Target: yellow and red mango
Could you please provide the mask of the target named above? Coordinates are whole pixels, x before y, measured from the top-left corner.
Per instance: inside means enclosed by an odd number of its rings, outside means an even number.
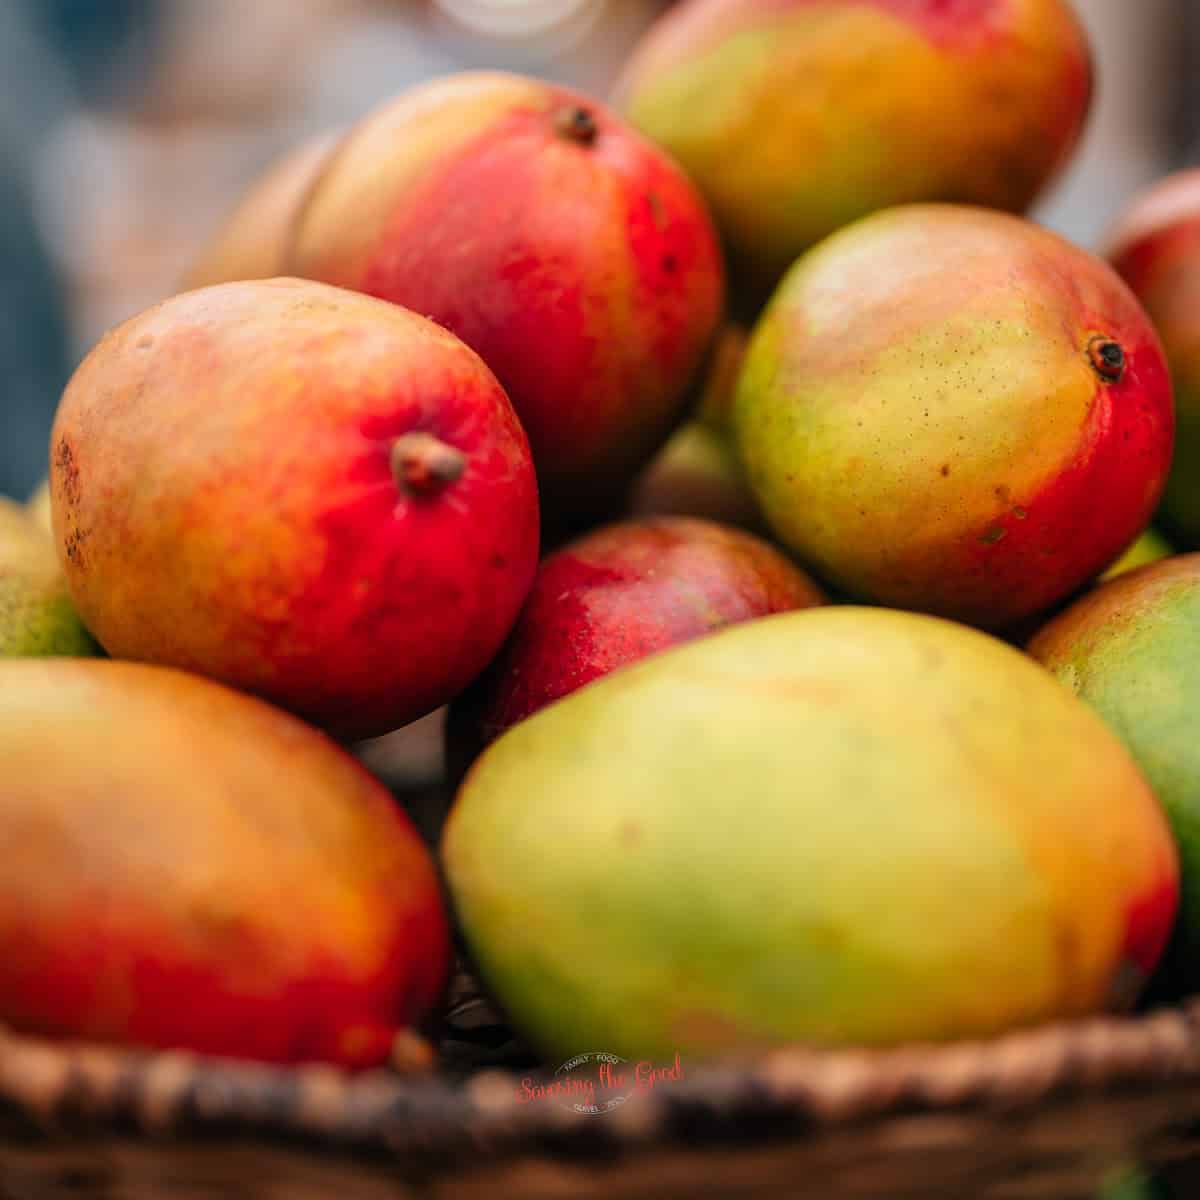
[[[935,618],[880,609],[822,607],[749,621],[612,673],[518,724],[486,750],[467,777],[448,819],[441,856],[461,925],[484,977],[521,1031],[556,1060],[597,1047],[629,1058],[721,1055],[790,1042],[877,1044],[990,1036],[1012,1028],[1127,1006],[1159,961],[1178,905],[1178,859],[1163,812],[1125,748],[1094,714],[1021,652],[977,631]]]
[[[390,794],[344,752],[294,718],[216,684],[180,672],[137,664],[61,659],[0,662],[0,957],[0,1022],[16,1030],[58,1037],[136,1044],[282,1062],[325,1060],[356,1068],[386,1062],[398,1033],[425,1019],[442,992],[450,960],[449,932],[432,859]]]
[[[1091,100],[1092,75],[1088,43],[1066,0],[686,0],[667,13],[647,35],[617,89],[617,104],[633,124],[673,153],[705,192],[724,234],[735,274],[756,293],[770,288],[800,253],[836,229],[880,208],[921,200],[970,203],[1020,212],[1028,208],[1077,144]]]
[[[1126,574],[1087,594],[1047,624],[1030,643],[1028,650],[1078,696],[1088,703],[1126,743],[1164,806],[1179,844],[1182,866],[1182,904],[1179,934],[1181,965],[1193,985],[1200,980],[1200,740],[1196,733],[1196,715],[1200,710],[1200,553],[1160,560]]]
[[[1171,388],[1161,344],[1138,302],[1109,266],[1054,234],[1015,216],[964,206],[912,205],[875,214],[838,233],[802,257],[785,278],[753,333],[735,400],[735,430],[749,481],[775,534],[827,580],[858,597],[999,629],[1047,609],[1107,567],[1151,520],[1168,472],[1174,439]]]
[[[52,508],[59,553],[74,600],[84,620],[110,655],[190,669],[262,696],[350,740],[386,733],[446,703],[485,667],[507,636],[533,579],[539,550],[537,488],[526,437],[499,383],[477,356],[446,330],[395,305],[308,281],[273,280],[225,284],[177,296],[118,327],[89,354],[65,390],[52,433]]]
[[[307,196],[339,139],[339,133],[329,132],[312,137],[276,160],[255,180],[194,261],[180,290],[191,290],[220,283],[271,278],[286,274],[286,258],[294,226]]]
[[[1177,424],[1176,455],[1163,499],[1160,521],[1176,541],[1186,549],[1200,548],[1200,168],[1174,174],[1137,199],[1112,232],[1107,253],[1111,261],[1144,305],[1164,342],[1175,389]]]
[[[591,512],[610,504],[674,426],[722,313],[724,286],[719,244],[706,207],[687,178],[671,160],[592,99],[545,82],[504,74],[468,73],[421,85],[368,117],[347,136],[312,194],[297,227],[288,271],[398,302],[443,324],[479,353],[503,383],[530,438],[548,515]]]
[[[616,523],[596,530],[544,558],[518,623],[501,653],[476,683],[451,706],[452,739],[470,756],[536,711],[608,673],[670,647],[747,620],[824,603],[824,596],[807,575],[771,546],[752,534],[707,520],[665,517]]]

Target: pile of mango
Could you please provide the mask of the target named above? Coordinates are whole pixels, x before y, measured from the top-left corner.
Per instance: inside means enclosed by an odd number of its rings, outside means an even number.
[[[0,1025],[40,1035],[359,1067],[388,1062],[409,1032],[435,1027],[457,939],[516,1029],[552,1064],[584,1051],[699,1059],[754,1053],[785,1043],[880,1045],[986,1036],[1059,1018],[1131,1010],[1150,988],[1200,983],[1200,554],[1200,457],[1200,176],[1184,174],[1137,202],[1100,258],[1025,216],[1078,146],[1094,87],[1090,47],[1066,0],[682,0],[644,37],[609,103],[535,78],[484,72],[442,77],[291,153],[254,185],[174,296],[112,330],[84,359],[61,397],[36,505],[0,511]],[[357,748],[447,705],[446,770],[454,792],[432,849]]]

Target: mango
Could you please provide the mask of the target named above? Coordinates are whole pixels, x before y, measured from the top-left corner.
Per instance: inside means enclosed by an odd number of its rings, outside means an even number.
[[[830,233],[876,210],[908,202],[953,201],[1024,213],[1070,157],[1081,135],[1092,97],[1092,68],[1086,35],[1066,0],[977,0],[932,3],[927,0],[689,0],[669,10],[645,36],[617,87],[614,103],[634,125],[671,152],[698,183],[717,217],[739,285],[751,298],[764,297],[797,256]]]
[[[679,167],[596,101],[580,94],[539,80],[497,73],[465,73],[420,85],[375,111],[351,131],[308,199],[295,231],[287,271],[393,301],[440,322],[476,350],[503,383],[530,439],[548,516],[583,519],[607,512],[678,422],[723,310],[724,274],[718,239],[706,206]]]
[[[739,322],[729,321],[722,328],[713,346],[693,415],[694,419],[714,431],[726,433],[731,432],[733,407],[737,385],[749,339],[750,330]]]
[[[1178,858],[1164,814],[1126,749],[1097,716],[1021,652],[977,631],[924,615],[848,606],[812,608],[751,621],[656,655],[592,683],[507,731],[475,763],[456,798],[442,841],[443,867],[467,943],[488,984],[517,1025],[553,1062],[588,1049],[665,1062],[752,1052],[784,1043],[875,1045],[989,1036],[1034,1023],[1127,1007],[1158,962],[1177,909]]]
[[[515,621],[536,569],[539,544],[538,494],[527,440],[502,388],[479,358],[449,332],[397,306],[309,281],[275,280],[225,284],[180,295],[132,319],[105,337],[80,365],[62,397],[52,433],[51,487],[55,536],[71,593],[84,620],[112,656],[193,670],[270,700],[351,741],[384,734],[445,704],[488,665]]]
[[[1104,718],[1133,754],[1165,808],[1181,850],[1182,898],[1178,937],[1184,967],[1193,982],[1200,982],[1200,743],[1195,734],[1195,715],[1200,707],[1200,553],[1159,560],[1109,582],[1080,599],[1041,630],[1029,644],[1029,653]]]
[[[729,437],[697,421],[690,421],[676,432],[635,482],[628,499],[628,516],[635,518],[669,516],[702,518],[760,533],[766,532],[762,517]]]
[[[272,278],[286,274],[286,257],[296,223],[307,197],[338,142],[341,132],[329,131],[311,137],[278,158],[249,187],[200,252],[184,278],[180,290],[191,290],[226,282]]]
[[[1140,535],[1099,579],[1103,582],[1147,564],[1173,555],[1174,551],[1163,535],[1153,528],[1149,528]]]
[[[48,532],[52,532],[52,525],[50,511],[50,496],[48,479],[44,479],[30,496],[26,504],[27,512],[34,521]]]
[[[1164,341],[1175,389],[1177,424],[1176,454],[1158,518],[1167,533],[1184,549],[1200,549],[1200,168],[1174,174],[1137,197],[1109,234],[1107,256],[1144,305]]]
[[[1096,1195],[1096,1200],[1169,1200],[1154,1177],[1148,1171],[1136,1166],[1113,1169],[1108,1180]]]
[[[723,328],[713,348],[713,352],[689,421],[676,431],[633,484],[628,503],[630,516],[690,516],[738,526],[758,533],[766,530],[731,440],[732,406],[749,331],[731,322]]]
[[[801,258],[785,278],[752,334],[734,405],[734,432],[749,482],[774,533],[819,575],[853,596],[894,607],[925,611],[999,630],[1049,608],[1103,571],[1148,524],[1161,496],[1173,451],[1173,398],[1162,345],[1137,300],[1108,265],[1047,230],[1003,213],[952,205],[912,205],[879,213],[841,231]]]
[[[0,497],[0,658],[34,656],[87,656],[97,654],[97,646],[81,622],[72,604],[65,578],[59,566],[53,543],[43,528],[35,523],[26,509],[12,501]]]
[[[63,1038],[181,1049],[274,1062],[329,1061],[356,1068],[386,1062],[398,1033],[425,1018],[444,987],[450,956],[448,928],[432,860],[391,795],[345,753],[297,720],[225,687],[169,669],[105,661],[0,661],[0,959],[0,1022],[18,1031]]]
[[[825,597],[811,579],[773,547],[751,534],[706,520],[667,517],[615,523],[594,531],[544,558],[521,615],[506,645],[482,677],[451,706],[450,736],[471,756],[534,712],[608,673],[668,648],[743,621],[823,603]]]

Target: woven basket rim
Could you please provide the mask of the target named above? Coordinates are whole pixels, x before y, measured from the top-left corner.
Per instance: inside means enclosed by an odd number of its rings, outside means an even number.
[[[401,1076],[386,1070],[353,1075],[329,1066],[276,1067],[175,1052],[155,1052],[17,1036],[0,1028],[0,1111],[41,1133],[99,1136],[236,1136],[253,1140],[298,1142],[315,1150],[378,1154],[394,1160],[485,1164],[531,1153],[603,1154],[693,1143],[748,1145],[902,1115],[979,1112],[1017,1114],[1072,1096],[1096,1097],[1133,1088],[1200,1085],[1200,1000],[1199,996],[1143,1016],[1094,1018],[1053,1024],[981,1041],[864,1050],[785,1047],[749,1060],[689,1067],[680,1081],[656,1088],[598,1118],[553,1102],[522,1102],[521,1083],[529,1074],[489,1069],[458,1083],[442,1076]]]

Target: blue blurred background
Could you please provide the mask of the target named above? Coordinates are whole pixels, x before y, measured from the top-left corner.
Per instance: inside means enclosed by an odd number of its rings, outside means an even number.
[[[106,328],[171,293],[200,245],[267,160],[306,134],[350,121],[387,96],[420,79],[464,67],[499,66],[562,80],[603,96],[638,34],[671,0],[0,0],[0,334],[0,492],[24,497],[44,474],[48,430],[59,393],[76,362]],[[1134,189],[1194,155],[1200,130],[1200,4],[1195,0],[1075,0],[1096,44],[1100,89],[1089,136],[1077,161],[1036,215],[1084,245],[1093,245]]]

